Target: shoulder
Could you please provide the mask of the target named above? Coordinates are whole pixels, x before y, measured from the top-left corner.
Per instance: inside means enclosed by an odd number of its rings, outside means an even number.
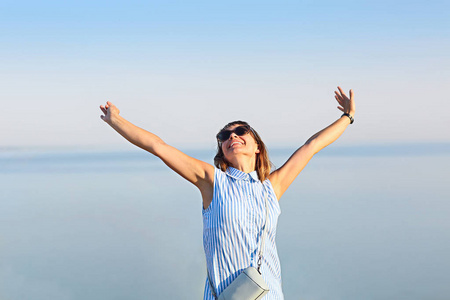
[[[275,176],[269,176],[269,178],[264,181],[264,184],[268,190],[268,191],[274,195],[275,199],[279,200],[280,198],[278,195],[277,190],[277,186],[278,185],[274,184],[274,180],[276,180],[277,179],[273,177]]]
[[[218,179],[225,178],[227,177],[226,172],[216,167],[214,169],[214,177],[215,181]]]
[[[214,173],[214,180],[213,185],[215,190],[219,189],[223,189],[225,186],[229,185],[229,181],[227,173],[218,168],[215,168]]]
[[[275,190],[270,179],[269,178],[267,179],[263,182],[263,184],[265,188],[269,194],[273,194],[276,198],[276,195]]]

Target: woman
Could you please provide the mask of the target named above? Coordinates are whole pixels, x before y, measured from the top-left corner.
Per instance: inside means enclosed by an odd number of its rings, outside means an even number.
[[[157,156],[170,168],[192,183],[200,190],[203,202],[203,241],[207,264],[208,278],[205,285],[204,300],[214,300],[213,292],[219,295],[246,267],[258,265],[258,253],[264,226],[267,226],[261,266],[261,273],[270,290],[263,300],[282,299],[280,264],[275,243],[275,237],[277,221],[280,210],[278,201],[290,185],[314,155],[337,139],[353,121],[355,110],[353,90],[348,98],[339,86],[334,96],[339,104],[338,109],[344,113],[339,119],[324,129],[315,134],[289,158],[283,166],[270,173],[271,166],[265,146],[257,132],[246,123],[238,121],[227,124],[217,135],[218,151],[214,161],[216,168],[209,164],[191,157],[167,144],[157,136],[134,125],[120,116],[118,108],[110,102],[100,108],[104,114],[100,117],[126,139],[135,145]]]

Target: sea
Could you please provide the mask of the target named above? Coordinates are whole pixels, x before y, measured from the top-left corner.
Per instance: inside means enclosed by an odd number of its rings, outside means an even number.
[[[201,299],[207,277],[202,242],[202,206],[200,194],[196,188],[164,165],[160,160],[144,151],[130,147],[119,151],[100,149],[66,149],[0,148],[0,300],[94,300]],[[277,244],[282,270],[283,288],[286,300],[450,300],[450,143],[413,143],[340,146],[329,147],[315,156],[280,200],[281,212],[277,232]],[[293,148],[271,150],[270,155],[275,166],[280,167],[293,152]],[[182,149],[190,156],[212,163],[214,149]]]

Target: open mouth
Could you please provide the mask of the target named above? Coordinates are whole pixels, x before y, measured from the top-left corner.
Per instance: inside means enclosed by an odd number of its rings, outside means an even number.
[[[229,147],[230,148],[231,148],[235,145],[243,145],[243,143],[239,141],[235,141],[231,143]]]

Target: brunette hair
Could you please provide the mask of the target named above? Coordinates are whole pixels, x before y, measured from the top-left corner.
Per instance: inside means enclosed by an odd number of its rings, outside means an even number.
[[[268,152],[266,147],[259,135],[247,122],[243,121],[233,121],[224,126],[219,132],[228,128],[234,125],[244,125],[250,127],[250,133],[253,137],[258,146],[260,152],[256,154],[256,159],[255,168],[259,178],[261,181],[265,181],[268,177],[271,170],[272,164],[269,158]],[[217,138],[217,152],[214,158],[214,165],[218,168],[225,172],[228,167],[232,165],[228,162],[225,158],[222,148],[222,142]]]

